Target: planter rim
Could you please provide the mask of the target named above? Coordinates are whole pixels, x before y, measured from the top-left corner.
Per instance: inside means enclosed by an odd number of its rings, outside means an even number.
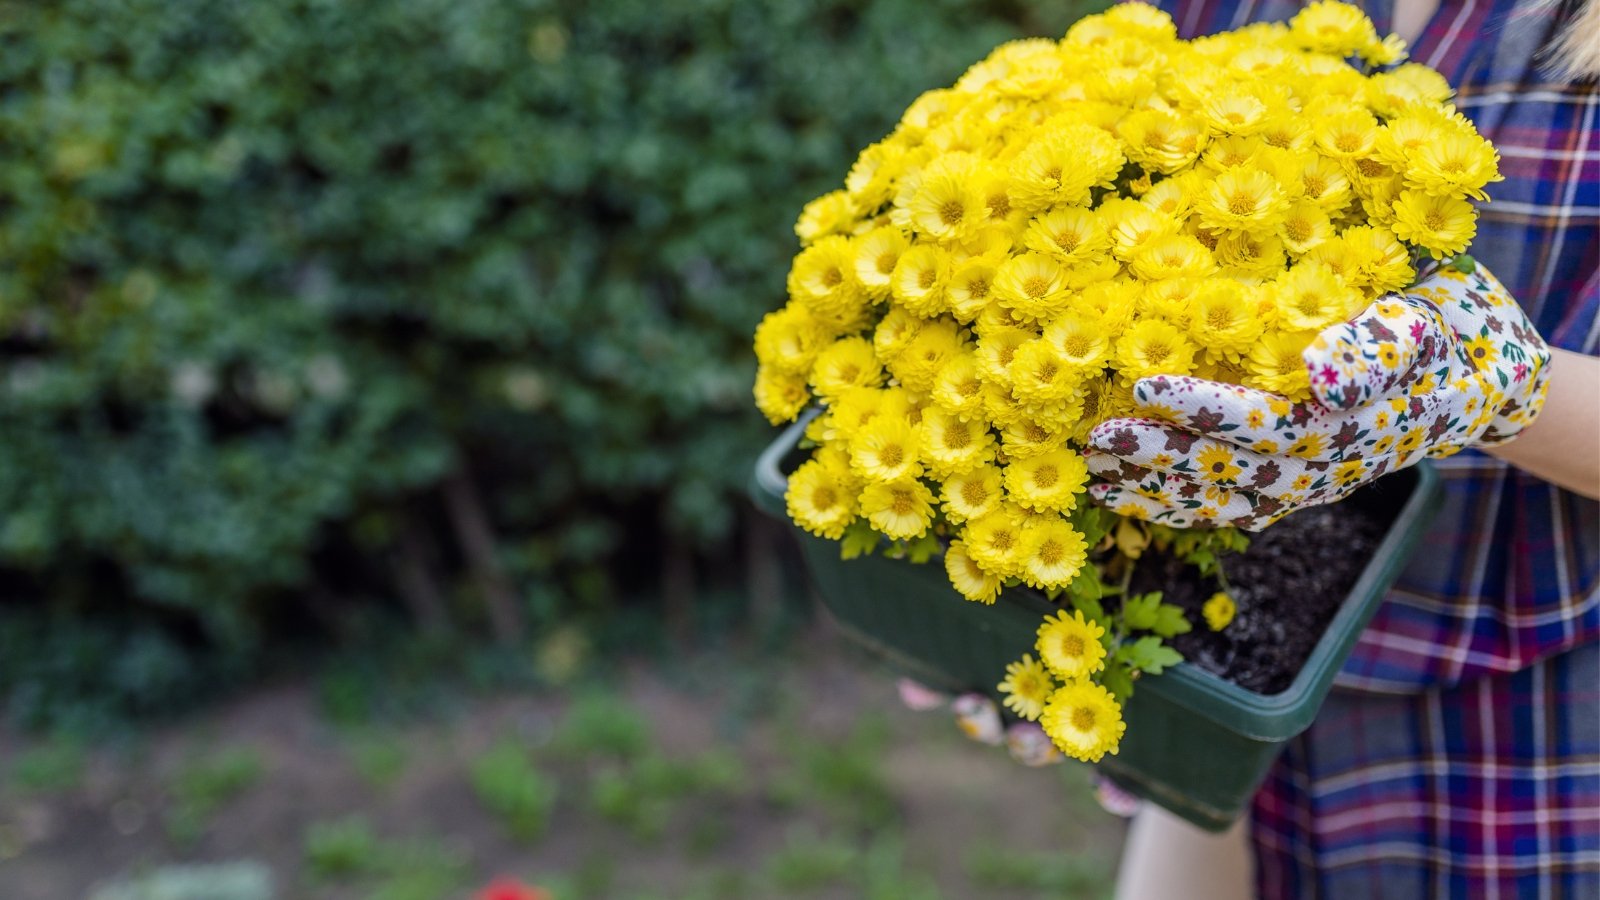
[[[1138,690],[1156,693],[1244,736],[1261,741],[1284,741],[1309,727],[1347,654],[1381,601],[1379,586],[1389,584],[1414,548],[1439,500],[1439,477],[1430,461],[1424,460],[1406,470],[1416,479],[1411,494],[1371,557],[1383,564],[1366,566],[1290,686],[1270,696],[1245,689],[1187,661],[1159,675],[1139,680]],[[750,477],[750,495],[758,507],[777,518],[788,518],[784,499],[788,478],[781,468],[782,459],[796,447],[807,424],[821,411],[813,406],[788,427],[762,452]],[[1002,598],[1045,615],[1062,608],[1031,589],[1019,587],[1002,590]]]

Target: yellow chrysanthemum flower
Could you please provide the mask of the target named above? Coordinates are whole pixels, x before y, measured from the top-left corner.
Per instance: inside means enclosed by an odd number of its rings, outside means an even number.
[[[1043,664],[1033,658],[1031,654],[1024,654],[1021,660],[1008,664],[1005,679],[996,687],[1003,695],[1003,704],[1025,720],[1037,721],[1055,687],[1055,682]]]
[[[874,529],[893,539],[909,539],[918,537],[926,532],[934,516],[933,495],[925,485],[913,478],[885,483],[869,482],[859,498],[860,514],[867,518]]]
[[[1191,372],[1194,363],[1195,347],[1175,325],[1156,319],[1148,319],[1136,323],[1121,336],[1116,345],[1116,362],[1120,375],[1129,382],[1148,376],[1160,374],[1182,375]]]
[[[849,451],[852,467],[859,476],[870,481],[884,483],[913,479],[921,475],[921,434],[918,427],[904,417],[880,413],[865,424],[849,440]]]
[[[956,324],[945,318],[924,326],[888,365],[890,372],[908,389],[922,394],[931,391],[938,374],[949,361],[965,352],[968,346]]]
[[[1083,536],[1065,520],[1057,516],[1040,516],[1025,522],[1023,529],[1023,547],[1020,566],[1022,580],[1032,587],[1043,590],[1063,588],[1074,580],[1086,562],[1087,547]]]
[[[1079,454],[1072,450],[1062,447],[1011,462],[1004,470],[1005,484],[1009,496],[1022,507],[1041,512],[1068,512],[1075,507],[1088,479],[1087,465]]]
[[[962,239],[980,226],[987,217],[985,199],[980,191],[976,176],[977,159],[969,153],[949,153],[938,157],[923,169],[915,191],[910,195],[905,208],[911,226],[920,234],[937,241],[950,241]]]
[[[900,258],[910,247],[910,242],[900,229],[892,226],[882,226],[869,231],[855,241],[856,254],[854,272],[858,281],[870,295],[880,298],[890,293],[892,277]]]
[[[857,494],[859,487],[848,470],[814,459],[804,463],[789,476],[785,499],[788,515],[805,530],[820,537],[836,540],[841,538],[846,527],[857,519]]]
[[[1080,761],[1098,763],[1107,753],[1116,754],[1126,727],[1121,715],[1121,709],[1110,692],[1100,685],[1085,681],[1067,683],[1052,694],[1040,719],[1041,725],[1057,747],[1065,754]]]
[[[777,371],[803,375],[808,373],[817,356],[833,335],[801,306],[790,304],[765,316],[755,332],[755,352],[760,363]]]
[[[867,301],[866,294],[855,277],[854,248],[850,238],[839,235],[831,235],[820,239],[796,256],[788,280],[789,294],[819,320],[843,327],[854,326],[864,312]]]
[[[1047,319],[1063,311],[1068,300],[1062,265],[1046,254],[1028,252],[1008,259],[998,268],[993,287],[997,301],[1020,316],[1031,319]]]
[[[1213,631],[1222,631],[1232,622],[1235,617],[1237,609],[1235,602],[1228,593],[1219,591],[1213,594],[1202,606],[1202,615],[1208,626]]]
[[[1041,337],[1025,343],[1018,348],[1009,370],[1012,393],[1015,399],[1024,404],[1052,404],[1068,400],[1079,389],[1081,369],[1065,360],[1053,344]]]
[[[1478,135],[1459,129],[1441,129],[1433,139],[1419,146],[1407,157],[1404,175],[1407,184],[1431,195],[1443,197],[1468,197],[1482,201],[1488,199],[1482,188],[1487,184],[1503,180],[1498,170],[1498,154],[1490,143]]]
[[[968,600],[989,605],[994,603],[1002,587],[1002,578],[984,569],[968,554],[965,542],[958,540],[952,542],[946,550],[944,558],[945,569],[953,587]]]
[[[984,382],[975,352],[962,351],[950,359],[940,370],[936,377],[931,393],[932,401],[941,409],[976,419],[982,416]]]
[[[921,436],[919,447],[922,459],[935,475],[942,479],[960,473],[969,471],[993,459],[995,442],[985,423],[972,420],[957,413],[934,409],[925,413],[920,424]]]
[[[958,265],[950,277],[946,291],[946,299],[951,310],[957,318],[963,321],[972,321],[992,302],[994,285],[998,272],[998,266],[993,258],[986,256],[977,256]]]
[[[1024,235],[1024,243],[1031,250],[1053,256],[1064,265],[1071,267],[1088,265],[1104,258],[1110,247],[1110,241],[1101,220],[1090,210],[1083,206],[1055,207],[1030,221]]]
[[[1266,332],[1252,348],[1244,363],[1249,374],[1245,380],[1245,385],[1285,396],[1294,400],[1305,399],[1310,396],[1309,372],[1301,354],[1314,334],[1305,332]]]
[[[1042,340],[1052,346],[1060,360],[1081,374],[1097,371],[1109,360],[1111,353],[1111,343],[1108,330],[1098,317],[1084,312],[1072,311],[1051,322],[1044,330]]]
[[[1067,681],[1089,678],[1104,668],[1106,651],[1103,641],[1106,632],[1098,623],[1087,619],[1081,611],[1074,610],[1070,615],[1064,610],[1046,618],[1037,630],[1036,647],[1041,659],[1057,677]]]
[[[934,318],[946,309],[946,285],[950,270],[950,260],[947,252],[931,244],[917,243],[900,254],[890,278],[891,295],[909,312],[922,318]]]
[[[1217,280],[1206,283],[1197,290],[1192,301],[1192,314],[1189,321],[1189,334],[1200,347],[1213,351],[1229,359],[1236,359],[1242,354],[1247,353],[1266,328],[1257,313],[1257,307],[1247,289],[1241,284],[1227,280]]]
[[[753,390],[756,406],[773,425],[794,420],[806,406],[810,399],[805,375],[762,366],[758,368]]]
[[[1442,259],[1463,252],[1476,234],[1477,213],[1471,205],[1458,197],[1433,195],[1416,190],[1408,190],[1401,193],[1393,205],[1395,219],[1391,227],[1398,238],[1426,249],[1434,259]]]
[[[1137,277],[1149,281],[1158,281],[1176,278],[1198,278],[1208,276],[1216,270],[1217,264],[1210,250],[1196,238],[1183,234],[1171,234],[1148,241],[1133,255],[1130,268]]]
[[[1359,311],[1364,299],[1359,293],[1353,290],[1326,264],[1316,260],[1306,260],[1284,272],[1273,284],[1272,295],[1280,323],[1286,328],[1299,331],[1319,331],[1328,326],[1348,319]]]
[[[1125,161],[1119,142],[1098,128],[1067,121],[1056,128],[1043,128],[1013,160],[1010,169],[1010,196],[1025,209],[1040,210],[1059,205],[1082,205],[1090,199],[1090,188],[1112,182]]]
[[[1302,46],[1315,51],[1341,57],[1351,56],[1378,40],[1373,24],[1359,9],[1349,4],[1330,0],[1317,0],[1304,8],[1291,19],[1290,28],[1294,40]]]
[[[1217,232],[1241,232],[1253,234],[1269,234],[1276,230],[1287,214],[1289,203],[1280,185],[1267,171],[1249,165],[1223,172],[1201,191],[1196,201],[1196,211],[1203,227]]]
[[[1192,163],[1205,148],[1209,134],[1199,122],[1162,109],[1145,109],[1128,115],[1117,126],[1118,135],[1122,138],[1125,151],[1129,159],[1147,169],[1166,174],[1172,174]]]
[[[1001,578],[1011,577],[1016,572],[1023,547],[1022,525],[1020,511],[1014,505],[1002,503],[999,508],[968,521],[963,532],[967,554],[985,571]]]
[[[834,400],[852,388],[880,386],[883,382],[883,373],[872,344],[862,337],[846,337],[835,342],[819,353],[811,370],[810,381],[814,392],[825,401]]]
[[[854,223],[857,212],[853,200],[846,191],[837,190],[818,197],[805,206],[795,226],[795,232],[803,244],[809,244],[827,235],[846,233]]]
[[[1004,496],[1002,471],[992,464],[983,464],[967,471],[955,474],[945,479],[941,485],[942,508],[948,518],[956,522],[983,517],[999,509]]]

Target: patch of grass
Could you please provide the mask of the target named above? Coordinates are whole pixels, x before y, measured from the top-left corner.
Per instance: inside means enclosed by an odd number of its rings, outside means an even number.
[[[862,856],[862,900],[938,900],[942,896],[936,885],[925,876],[907,869],[904,842],[897,832],[880,833]]]
[[[30,750],[18,756],[11,767],[10,783],[24,793],[53,793],[75,789],[80,783],[87,764],[87,755],[82,746],[75,741],[57,740]]]
[[[854,844],[837,838],[820,836],[808,830],[790,831],[785,845],[768,858],[765,865],[765,876],[778,887],[792,891],[813,890],[831,885],[846,883],[855,877],[859,859],[859,852]]]
[[[348,746],[347,751],[352,764],[364,781],[376,788],[387,788],[397,781],[404,772],[408,762],[408,754],[400,741],[391,736],[367,735],[356,739]]]
[[[200,836],[210,819],[219,809],[259,781],[266,770],[259,753],[250,748],[230,748],[196,760],[185,766],[174,778],[170,788],[174,803],[166,824],[169,835],[178,843],[191,843]]]
[[[1052,851],[1022,851],[979,844],[969,852],[964,861],[969,876],[975,884],[986,888],[1036,891],[1046,897],[1070,900],[1111,896],[1114,890],[1114,870],[1109,860]]]
[[[373,873],[379,870],[381,863],[381,843],[367,821],[360,817],[352,817],[344,820],[313,823],[308,829],[304,838],[304,854],[307,867],[314,876],[326,878],[339,878]]]
[[[648,724],[636,709],[614,694],[600,691],[591,691],[579,697],[568,712],[552,743],[557,752],[570,758],[585,760],[595,757],[609,757],[625,760],[633,759],[643,754],[649,746],[650,737]]]
[[[794,758],[802,784],[777,782],[774,786],[775,799],[794,803],[813,796],[827,812],[847,824],[869,829],[881,829],[897,822],[899,815],[898,804],[884,772],[882,759],[888,743],[888,730],[880,720],[871,720],[859,726],[840,742],[801,741],[794,748]]]
[[[657,840],[665,831],[674,808],[681,801],[698,796],[724,797],[742,794],[749,790],[750,778],[741,760],[730,752],[712,751],[686,759],[675,760],[657,755],[646,756],[629,765],[605,768],[596,774],[590,786],[590,806],[600,816],[629,828],[641,840]]]
[[[474,760],[470,766],[470,781],[474,792],[480,803],[498,817],[509,834],[521,841],[536,841],[545,831],[554,808],[558,791],[556,783],[538,771],[524,747],[510,739],[502,739],[491,749]]]
[[[330,880],[376,878],[383,880],[362,896],[374,900],[442,900],[455,895],[467,872],[466,860],[462,856],[428,839],[386,840],[378,836],[367,819],[356,815],[347,819],[314,823],[308,829],[302,843],[307,870],[313,878]]]

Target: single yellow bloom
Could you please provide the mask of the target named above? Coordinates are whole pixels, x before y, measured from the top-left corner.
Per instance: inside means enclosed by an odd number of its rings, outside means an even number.
[[[1220,591],[1215,593],[1203,604],[1202,615],[1208,626],[1213,631],[1223,631],[1235,617],[1237,609],[1236,604],[1229,594]]]

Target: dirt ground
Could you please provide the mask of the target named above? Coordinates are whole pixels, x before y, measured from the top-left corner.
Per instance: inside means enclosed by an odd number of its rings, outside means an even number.
[[[758,663],[711,651],[663,666],[634,665],[608,688],[464,699],[450,713],[401,724],[354,729],[327,721],[310,682],[273,686],[119,746],[76,750],[0,735],[0,899],[75,900],[181,863],[252,863],[270,873],[273,898],[464,898],[502,874],[554,889],[559,898],[732,897],[1008,898],[1108,896],[1124,825],[1094,804],[1080,766],[1022,769],[1001,751],[967,743],[942,714],[909,712],[896,701],[893,678],[821,628],[792,659]],[[500,747],[501,776],[485,761]]]

